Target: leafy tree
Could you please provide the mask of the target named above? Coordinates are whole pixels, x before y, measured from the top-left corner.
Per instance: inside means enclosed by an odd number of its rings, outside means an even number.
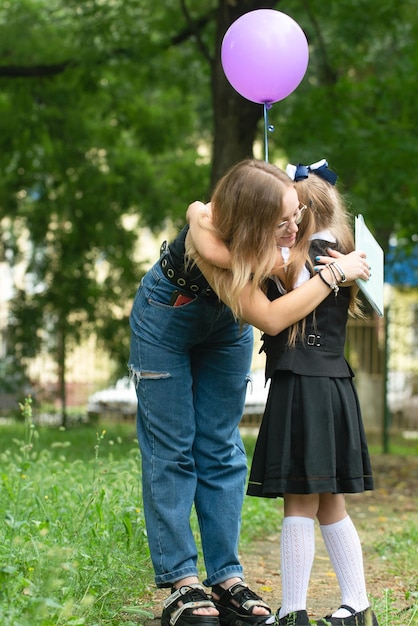
[[[192,93],[191,81],[198,78],[185,72],[175,81],[172,70],[172,52],[165,46],[156,60],[153,33],[147,33],[145,13],[143,24],[144,40],[131,30],[133,22],[141,24],[141,2],[110,3],[100,7],[88,2],[22,2],[2,6],[1,23],[2,59],[12,56],[1,68],[0,125],[2,140],[0,198],[2,214],[4,256],[14,265],[20,260],[24,250],[28,251],[26,281],[16,292],[10,333],[17,360],[29,359],[46,343],[56,359],[60,374],[60,391],[65,422],[65,367],[67,350],[93,328],[123,360],[126,368],[127,340],[116,347],[115,319],[126,328],[129,303],[140,276],[140,265],[133,260],[138,235],[126,217],[133,216],[137,229],[143,225],[160,226],[167,217],[175,218],[181,208],[182,215],[192,193],[199,198],[206,188],[208,166],[195,167],[195,146],[190,139],[195,134],[195,119],[187,92]],[[29,35],[22,47],[15,50],[12,43],[23,29]],[[19,244],[29,234],[29,248]],[[165,79],[154,80],[158,71]],[[173,101],[179,104],[171,111]]]
[[[146,225],[156,231],[168,222],[183,223],[186,205],[195,198],[205,199],[214,183],[233,162],[252,154],[254,140],[263,136],[262,107],[239,96],[225,79],[220,61],[220,45],[226,29],[241,15],[256,8],[278,8],[293,17],[306,31],[310,47],[310,62],[305,79],[294,93],[272,107],[270,115],[276,131],[269,135],[270,161],[312,162],[325,155],[345,183],[354,211],[363,213],[386,247],[391,232],[410,243],[416,232],[417,184],[412,167],[416,161],[415,90],[418,56],[416,45],[418,18],[413,0],[371,2],[360,0],[319,3],[308,0],[259,1],[255,0],[166,0],[163,4],[136,0],[5,0],[0,7],[0,195],[2,256],[16,266],[26,249],[28,268],[25,283],[17,286],[11,328],[17,359],[34,356],[46,342],[60,366],[62,403],[65,408],[65,362],[68,349],[94,329],[124,368],[128,349],[127,314],[142,268],[134,256],[138,230]],[[20,245],[25,237],[30,245]]]
[[[294,15],[305,30],[310,44],[310,62],[306,76],[298,91],[277,107],[279,119],[276,125],[276,135],[292,161],[312,162],[323,156],[327,157],[345,184],[354,212],[362,212],[374,229],[383,247],[387,249],[390,235],[394,234],[411,243],[417,232],[416,221],[418,187],[412,168],[417,159],[418,151],[413,99],[415,78],[418,68],[418,53],[416,45],[418,23],[415,3],[410,0],[402,0],[394,4],[388,0],[372,3],[363,0],[320,3],[290,0],[282,3],[283,9]]]

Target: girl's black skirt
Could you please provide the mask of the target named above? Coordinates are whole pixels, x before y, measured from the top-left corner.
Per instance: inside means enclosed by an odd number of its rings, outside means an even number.
[[[254,453],[250,474],[247,494],[262,497],[278,497],[284,494],[355,493],[373,489],[373,478],[365,433],[357,394],[351,378],[307,377],[288,372],[277,372],[272,378],[269,394]]]

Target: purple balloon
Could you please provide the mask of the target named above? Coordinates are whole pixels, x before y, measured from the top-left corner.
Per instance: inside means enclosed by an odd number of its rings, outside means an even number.
[[[307,69],[309,56],[308,44],[305,34],[297,23],[287,15],[279,11],[267,9],[259,9],[244,14],[231,25],[224,36],[221,49],[221,60],[226,77],[236,91],[249,100],[264,104],[270,104],[283,99],[293,92],[300,83]]]

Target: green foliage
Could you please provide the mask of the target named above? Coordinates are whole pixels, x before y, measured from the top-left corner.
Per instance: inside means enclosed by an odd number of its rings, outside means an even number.
[[[146,225],[156,232],[168,223],[183,224],[185,209],[191,200],[208,197],[211,163],[213,129],[223,127],[213,122],[225,119],[237,132],[218,142],[227,156],[236,154],[233,143],[238,145],[254,117],[254,105],[240,98],[238,109],[227,106],[236,96],[232,89],[225,91],[225,103],[213,99],[215,87],[226,78],[216,74],[219,42],[226,19],[267,4],[253,0],[233,4],[222,0],[152,3],[145,0],[114,0],[106,2],[71,0],[8,0],[0,4],[0,255],[16,268],[21,260],[28,264],[24,279],[17,281],[8,344],[15,347],[15,361],[24,364],[44,347],[54,356],[64,377],[67,353],[88,334],[95,332],[121,368],[127,361],[129,335],[128,319],[130,304],[144,268],[135,255],[139,230]],[[415,78],[418,68],[417,32],[418,19],[414,0],[370,2],[363,0],[318,3],[295,0],[280,0],[274,5],[291,16],[305,29],[311,50],[307,74],[295,93],[272,107],[269,118],[276,131],[269,135],[271,161],[311,162],[325,156],[343,181],[354,213],[362,212],[386,249],[392,232],[410,249],[416,235],[417,181],[414,170],[418,147],[415,124]],[[263,140],[261,106],[258,136],[249,138]],[[232,110],[238,115],[232,124],[225,112]]]
[[[394,233],[410,242],[416,234],[416,214],[418,199],[417,179],[413,172],[418,153],[414,106],[415,78],[418,68],[418,54],[416,44],[418,24],[415,3],[411,0],[402,0],[395,4],[389,0],[371,4],[366,0],[343,0],[331,3],[307,3],[300,0],[288,0],[280,3],[280,9],[292,15],[305,30],[310,46],[310,60],[307,73],[300,87],[291,97],[276,105],[279,124],[275,123],[273,107],[271,118],[276,127],[278,140],[292,162],[313,162],[324,156],[341,177],[354,213],[363,213],[375,231],[383,247],[387,249],[389,236]]]
[[[377,598],[374,603],[374,606],[379,615],[380,620],[379,623],[383,626],[397,625],[404,626],[415,626],[418,618],[418,610],[417,595],[415,591],[406,598],[411,602],[410,609],[401,612],[397,609],[392,589],[386,589],[382,598]]]
[[[376,548],[378,552],[388,563],[388,567],[392,572],[403,571],[411,577],[407,582],[407,586],[411,589],[417,589],[418,576],[417,572],[409,572],[408,562],[418,562],[418,529],[415,524],[410,524],[404,524],[401,529],[397,528],[391,532],[378,544]],[[415,597],[418,598],[418,592]]]
[[[395,431],[390,433],[390,452],[392,455],[403,456],[418,456],[418,438],[414,437],[410,438],[405,438],[404,433]],[[382,434],[380,433],[368,433],[368,446],[371,454],[381,454],[383,449]]]
[[[387,564],[388,570],[392,573],[395,580],[402,574],[402,583],[408,590],[405,595],[405,599],[408,605],[407,609],[399,612],[394,601],[392,589],[388,589],[384,597],[376,599],[375,605],[383,619],[383,624],[395,624],[399,623],[403,626],[412,626],[418,622],[418,576],[415,568],[410,566],[418,560],[418,530],[416,524],[403,524],[402,530],[391,531],[376,547],[377,551]]]
[[[183,218],[190,197],[202,197],[207,186],[207,167],[196,168],[196,144],[201,138],[193,112],[194,86],[207,90],[207,77],[193,62],[185,63],[192,55],[190,45],[181,57],[170,44],[170,36],[165,30],[163,40],[155,41],[154,20],[162,29],[168,17],[162,11],[150,13],[149,3],[138,0],[97,4],[62,1],[46,2],[17,1],[3,4],[0,13],[0,169],[0,196],[3,254],[13,266],[25,257],[27,265],[24,285],[17,285],[8,337],[17,361],[24,362],[46,347],[61,364],[61,376],[65,376],[66,353],[94,329],[117,362],[126,363],[129,336],[127,317],[134,291],[143,270],[135,259],[138,226],[161,227],[167,218]],[[135,228],[125,217],[135,216]],[[26,38],[16,36],[21,30],[28,34]]]
[[[139,484],[137,443],[131,438],[122,439],[115,430],[116,437],[112,440],[104,430],[99,433],[80,431],[69,433],[40,431],[32,425],[30,404],[27,400],[21,408],[26,424],[19,429],[22,439],[17,435],[2,446],[0,508],[2,517],[0,557],[0,607],[1,623],[8,626],[67,624],[119,624],[124,614],[147,615],[146,595],[151,579]],[[136,605],[141,596],[141,606]],[[118,460],[113,458],[116,451]]]
[[[138,448],[133,425],[109,425],[98,430],[90,426],[76,427],[69,430],[41,427],[33,425],[32,404],[28,399],[20,406],[24,423],[1,426],[0,449],[0,513],[4,522],[0,527],[0,615],[3,626],[23,626],[140,624],[153,617],[151,601],[153,574],[148,552],[141,499]],[[408,609],[399,612],[393,590],[372,599],[381,626],[414,626],[417,616],[416,569],[418,538],[416,525],[399,520],[390,532],[368,547],[387,563],[394,581],[402,580],[408,591],[405,599]],[[241,539],[242,551],[248,550],[250,545],[279,535],[282,512],[281,499],[245,498]],[[244,437],[250,463],[255,437]],[[199,538],[197,518],[193,517],[192,522],[197,542]]]

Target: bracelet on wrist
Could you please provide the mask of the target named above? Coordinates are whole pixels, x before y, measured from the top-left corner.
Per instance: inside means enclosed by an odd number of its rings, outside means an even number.
[[[337,296],[339,289],[337,277],[333,267],[333,263],[331,263],[326,266],[328,269],[332,277],[331,288],[334,292],[335,297]]]
[[[331,263],[327,265],[327,269],[328,269],[332,277],[333,281],[333,283],[338,284],[339,282],[338,278],[333,266],[333,263]]]
[[[342,269],[340,265],[335,261],[332,264],[336,270],[337,270],[340,275],[340,279],[339,282],[343,283],[347,281],[345,274]]]
[[[320,277],[320,278],[330,289],[334,291],[335,298],[337,296],[339,289],[336,279],[335,275],[329,265],[324,266],[329,270],[331,275],[333,279],[333,282],[328,282],[323,275],[324,270],[320,270],[318,273]]]
[[[323,271],[321,268],[321,270],[317,272],[317,273],[321,280],[328,288],[332,289],[331,284],[327,281],[323,275]]]

